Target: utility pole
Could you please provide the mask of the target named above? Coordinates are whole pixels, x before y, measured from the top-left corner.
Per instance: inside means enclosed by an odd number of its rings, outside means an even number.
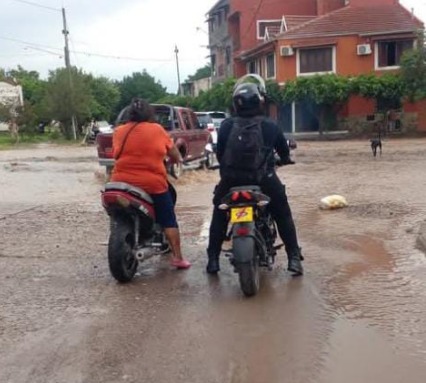
[[[176,57],[177,74],[178,82],[178,95],[181,95],[181,86],[180,77],[179,64],[178,55],[179,51],[177,45],[175,45],[175,50],[174,50]]]
[[[67,68],[69,75],[69,76],[71,99],[73,99],[73,88],[71,70],[70,56],[69,49],[69,45],[68,38],[69,32],[67,28],[65,8],[63,6],[62,10],[63,26],[63,30],[62,32],[64,36],[65,44],[64,50],[65,66]],[[76,130],[76,118],[74,114],[71,117],[72,131],[74,140],[78,139],[77,138]]]

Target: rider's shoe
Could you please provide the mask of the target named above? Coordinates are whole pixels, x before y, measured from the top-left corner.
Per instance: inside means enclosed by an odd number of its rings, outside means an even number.
[[[206,272],[209,274],[215,275],[216,274],[220,271],[219,256],[209,256],[208,261],[208,263],[206,267]]]
[[[289,253],[288,256],[288,271],[290,271],[291,272],[293,276],[299,276],[303,275],[304,272],[302,264],[303,259],[304,259],[301,253],[301,249],[297,248]]]
[[[173,258],[170,263],[171,265],[172,266],[177,268],[178,269],[188,269],[191,267],[191,263],[188,261],[183,259],[179,259]]]

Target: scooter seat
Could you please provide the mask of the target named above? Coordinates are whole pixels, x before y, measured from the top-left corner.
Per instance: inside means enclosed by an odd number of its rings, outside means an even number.
[[[105,184],[105,191],[112,191],[116,190],[126,192],[135,196],[153,205],[153,201],[150,195],[143,190],[141,189],[126,183],[122,182],[109,182]]]

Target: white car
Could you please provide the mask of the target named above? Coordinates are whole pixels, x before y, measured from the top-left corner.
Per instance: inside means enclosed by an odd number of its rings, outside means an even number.
[[[217,145],[217,132],[223,120],[224,120],[228,117],[228,113],[217,111],[208,111],[204,112],[196,112],[196,114],[200,124],[202,125],[210,132],[213,146]]]

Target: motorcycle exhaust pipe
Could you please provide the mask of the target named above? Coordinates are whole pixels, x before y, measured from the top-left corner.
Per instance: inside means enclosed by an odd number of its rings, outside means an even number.
[[[154,256],[156,254],[156,250],[152,248],[141,248],[143,249],[138,249],[135,253],[135,257],[139,262],[143,262]]]

